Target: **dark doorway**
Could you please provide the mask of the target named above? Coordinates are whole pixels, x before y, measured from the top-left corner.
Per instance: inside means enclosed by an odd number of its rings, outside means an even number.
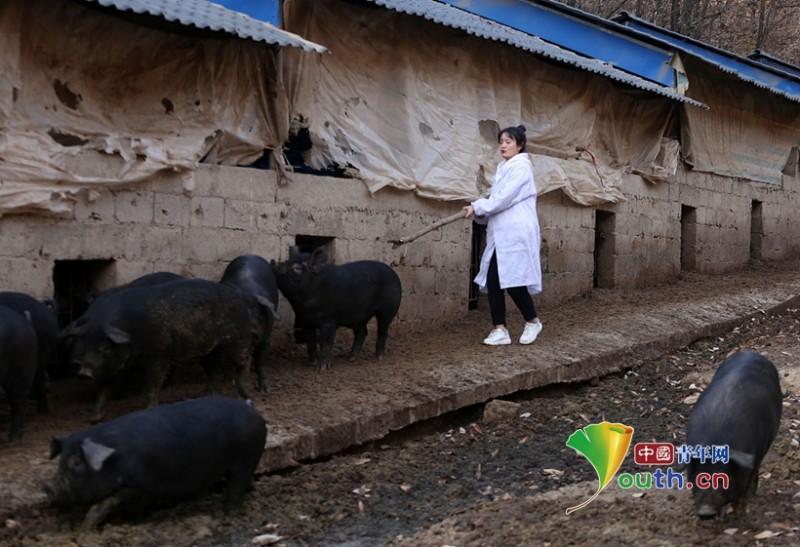
[[[295,244],[300,252],[310,253],[319,248],[323,248],[327,256],[330,263],[335,263],[335,254],[335,238],[327,236],[295,235]]]
[[[479,270],[480,262],[486,243],[486,225],[472,222],[472,232],[470,256],[469,283],[469,287],[468,310],[474,310],[478,308],[479,288],[473,281]]]
[[[750,246],[750,261],[758,261],[762,260],[763,221],[762,206],[762,202],[753,199],[751,206]]]
[[[614,264],[615,242],[615,214],[610,212],[598,210],[595,213],[595,234],[593,280],[593,288],[597,288],[610,289],[614,287]]]
[[[85,312],[94,296],[100,292],[101,280],[107,277],[112,271],[114,264],[114,260],[62,260],[55,262],[53,273],[54,297],[59,325],[62,328]]]
[[[682,271],[696,271],[696,266],[697,225],[696,222],[696,208],[682,204],[681,209],[681,221],[680,266]]]

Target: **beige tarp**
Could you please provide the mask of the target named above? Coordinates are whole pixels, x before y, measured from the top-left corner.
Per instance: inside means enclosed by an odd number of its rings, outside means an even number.
[[[288,113],[285,94],[277,72],[275,54],[268,44],[236,39],[196,39],[142,27],[69,0],[2,0],[0,8],[0,213],[64,209],[69,196],[80,189],[147,180],[160,170],[185,171],[194,169],[200,161],[230,165],[251,163],[267,149],[279,149],[288,131]]]
[[[694,77],[691,96],[712,106],[710,111],[689,108],[685,111],[682,126],[683,158],[694,170],[776,184],[782,184],[782,171],[793,158],[793,149],[800,146],[800,108],[797,104],[774,96],[749,84],[724,76],[704,71],[705,78]]]
[[[573,200],[586,205],[624,200],[619,188],[623,173],[637,171],[654,181],[671,177],[677,165],[678,149],[676,141],[661,142],[675,103],[667,99],[616,87],[610,80],[587,72],[550,64],[533,55],[504,44],[471,36],[461,31],[390,10],[332,0],[287,0],[284,4],[284,26],[288,30],[329,48],[330,54],[306,57],[285,49],[284,74],[292,114],[308,125],[314,144],[307,161],[318,169],[332,163],[354,166],[372,192],[386,186],[415,191],[419,195],[441,200],[473,199],[484,190],[482,180],[489,179],[497,165],[497,129],[522,123],[526,126],[540,193],[562,187]],[[575,153],[576,146],[588,149],[577,159],[558,159]],[[548,148],[560,152],[542,154]]]

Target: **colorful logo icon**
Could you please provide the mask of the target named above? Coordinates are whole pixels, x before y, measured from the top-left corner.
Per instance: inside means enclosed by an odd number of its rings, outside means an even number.
[[[579,505],[567,509],[565,513],[569,514],[582,508],[592,502],[613,478],[623,461],[629,449],[634,430],[633,428],[620,423],[601,422],[597,424],[592,424],[574,432],[567,441],[566,445],[585,457],[595,469],[599,480],[599,486],[597,490],[590,498]]]
[[[675,455],[674,445],[670,443],[660,443],[652,442],[650,443],[636,443],[634,446],[634,460],[637,465],[672,465],[674,461]]]

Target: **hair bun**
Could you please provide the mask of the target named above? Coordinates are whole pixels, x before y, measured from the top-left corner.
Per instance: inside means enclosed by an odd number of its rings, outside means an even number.
[[[526,132],[526,127],[524,125],[520,125],[516,128],[523,132]]]

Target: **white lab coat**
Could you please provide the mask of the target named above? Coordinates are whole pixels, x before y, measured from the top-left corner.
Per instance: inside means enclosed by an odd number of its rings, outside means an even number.
[[[489,264],[493,253],[497,253],[498,274],[501,288],[525,286],[530,294],[541,293],[542,287],[540,257],[540,230],[536,208],[537,196],[532,167],[528,154],[523,152],[499,163],[489,197],[476,200],[472,204],[477,222],[485,220],[487,224],[487,236],[486,247],[481,260],[480,269],[474,281],[485,293]]]

